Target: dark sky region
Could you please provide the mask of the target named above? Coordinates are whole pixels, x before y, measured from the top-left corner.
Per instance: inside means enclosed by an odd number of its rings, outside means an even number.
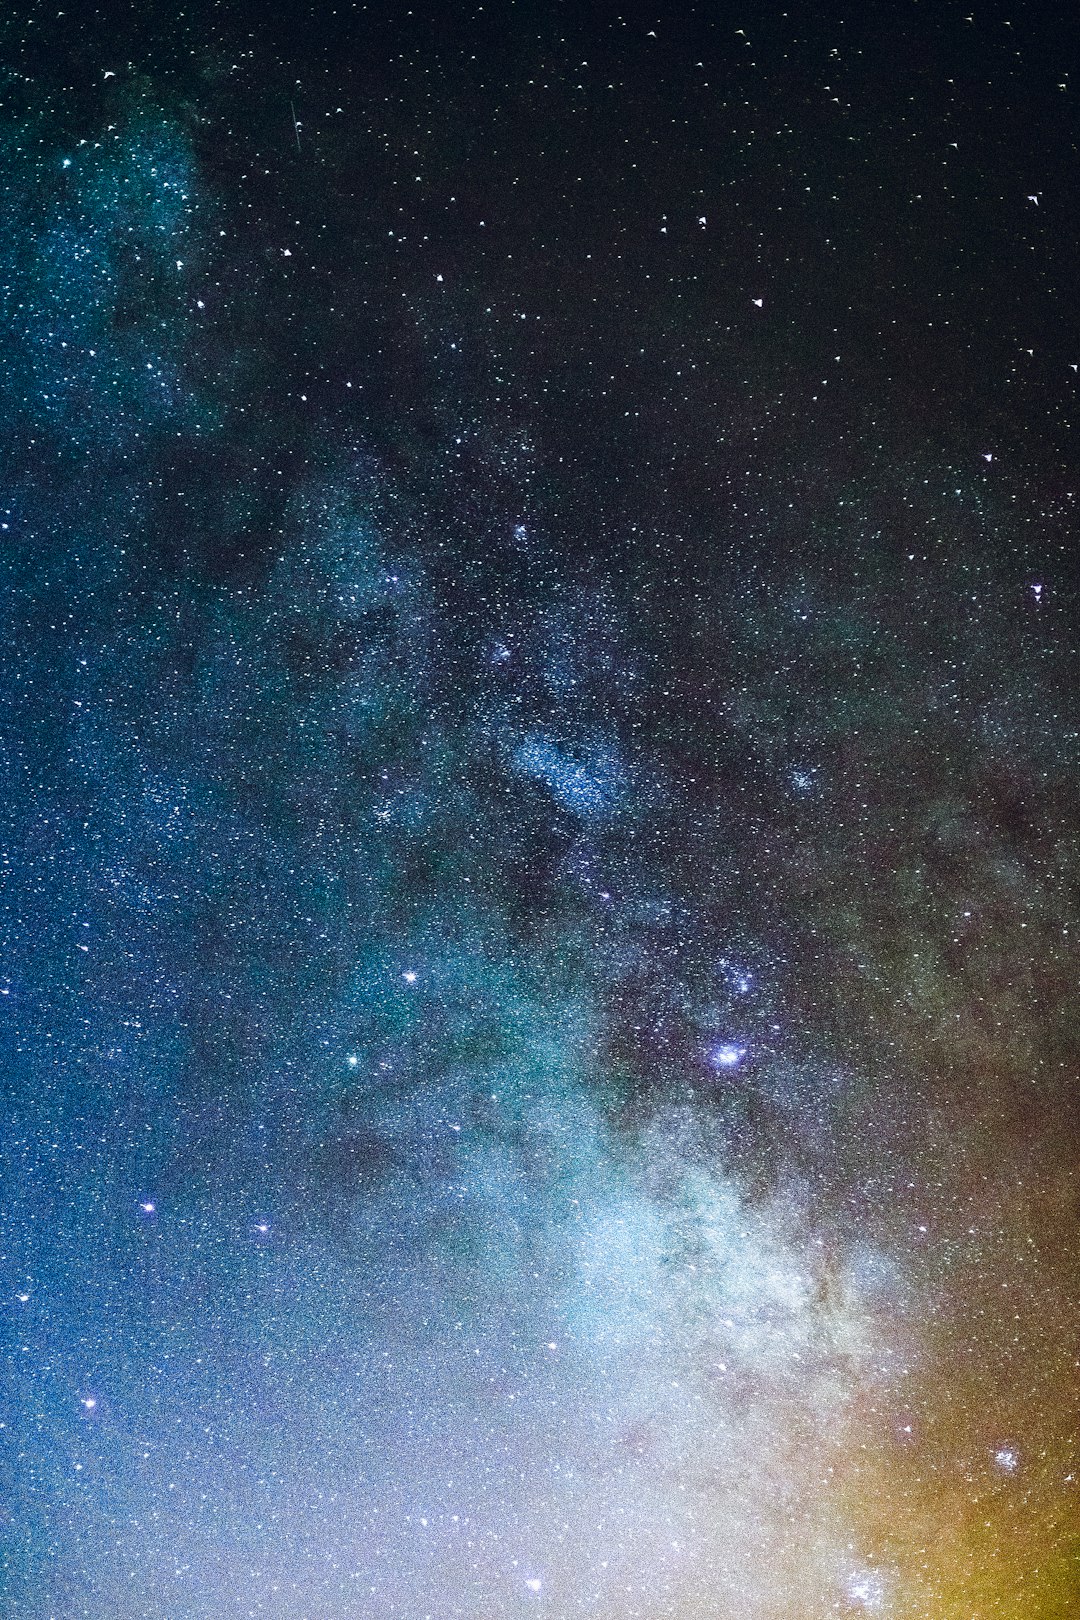
[[[1078,1256],[1080,884],[1078,36],[1075,6],[972,0],[621,4],[9,3],[0,22],[0,505],[3,950],[0,960],[0,1615],[25,1620],[1060,1620],[1080,1615]]]

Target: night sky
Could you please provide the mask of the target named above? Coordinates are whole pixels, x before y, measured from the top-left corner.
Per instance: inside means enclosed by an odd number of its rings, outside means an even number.
[[[0,1616],[31,1620],[1069,1620],[1080,1614],[1080,233],[1080,16],[1073,5],[932,0],[441,4],[11,2],[0,22],[0,580],[2,584],[0,1082]]]

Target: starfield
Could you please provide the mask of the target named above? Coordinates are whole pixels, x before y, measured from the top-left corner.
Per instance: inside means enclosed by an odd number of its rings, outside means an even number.
[[[0,1610],[10,1620],[1075,1620],[1080,1613],[1080,237],[1080,17],[1072,5],[935,0],[400,3],[10,0],[0,23]]]

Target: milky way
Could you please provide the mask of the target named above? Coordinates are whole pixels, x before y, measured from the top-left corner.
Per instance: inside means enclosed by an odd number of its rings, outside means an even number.
[[[545,4],[250,7],[197,1],[186,9],[16,6],[3,20],[0,562],[3,580],[0,1342],[0,1607],[18,1620],[821,1620],[1064,1620],[1080,1611],[1077,1253],[1080,768],[1076,456],[1075,17],[915,4],[639,10]]]

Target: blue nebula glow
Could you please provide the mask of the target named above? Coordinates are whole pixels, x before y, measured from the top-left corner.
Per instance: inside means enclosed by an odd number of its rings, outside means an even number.
[[[724,1042],[711,1048],[708,1055],[708,1060],[711,1067],[722,1070],[728,1070],[736,1068],[742,1061],[746,1055],[747,1049],[732,1042]]]

